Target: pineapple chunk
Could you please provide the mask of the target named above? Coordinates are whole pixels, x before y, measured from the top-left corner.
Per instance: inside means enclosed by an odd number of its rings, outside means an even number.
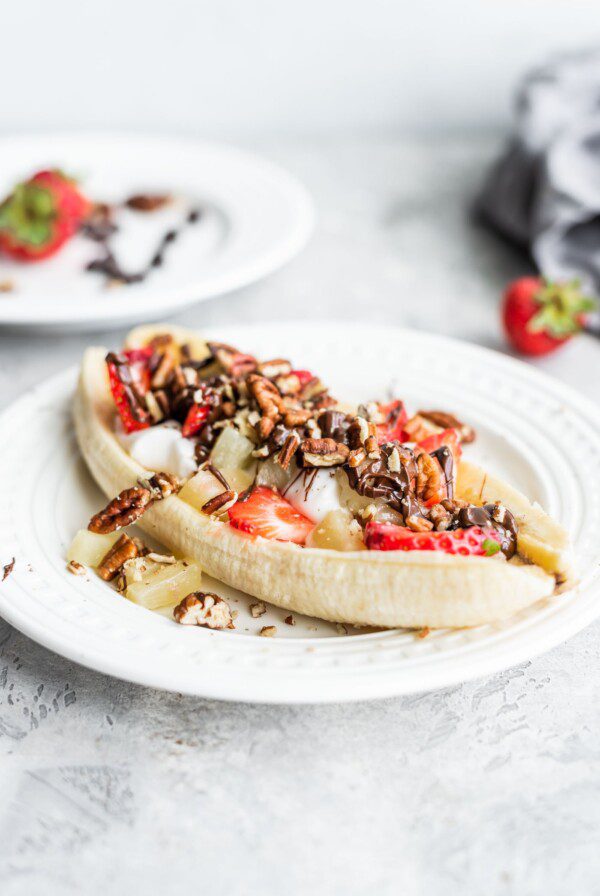
[[[124,569],[127,585],[124,596],[135,603],[152,610],[164,607],[173,607],[189,594],[200,589],[201,583],[201,569],[195,562],[180,560],[173,563],[159,563],[142,556],[126,563]]]
[[[294,477],[298,475],[298,470],[295,463],[291,463],[287,471],[283,469],[272,457],[260,464],[257,474],[256,479],[258,485],[263,485],[278,491],[281,495]]]
[[[203,506],[210,500],[224,491],[223,485],[216,478],[213,474],[206,470],[199,470],[186,484],[179,493],[179,497],[201,512]]]
[[[358,527],[352,525],[354,516],[348,511],[343,509],[331,510],[309,535],[307,542],[307,547],[344,551],[356,551],[365,549],[362,530]]]
[[[212,450],[209,461],[223,474],[231,488],[239,493],[246,490],[253,483],[256,462],[252,455],[255,445],[232,426],[227,426],[221,432]]]
[[[67,562],[74,561],[88,567],[97,568],[104,557],[123,533],[119,531],[107,534],[97,534],[83,528],[77,532],[67,552]]]

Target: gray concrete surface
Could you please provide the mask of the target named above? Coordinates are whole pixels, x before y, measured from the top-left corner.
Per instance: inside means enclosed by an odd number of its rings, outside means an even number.
[[[441,692],[356,705],[285,708],[216,703],[143,689],[84,670],[43,649],[0,620],[0,893],[4,896],[77,894],[182,893],[354,896],[411,896],[600,893],[600,622],[552,652],[498,675]],[[306,317],[370,319],[451,334],[493,347],[503,347],[496,314],[499,294],[507,279],[527,269],[523,258],[468,221],[465,208],[498,144],[490,138],[467,137],[427,142],[395,140],[265,143],[254,146],[295,171],[314,193],[321,213],[317,233],[306,251],[279,274],[229,297],[208,302],[177,318],[192,325]],[[0,404],[2,408],[28,387],[77,360],[89,336],[20,337],[0,334]],[[539,365],[597,399],[599,346],[589,337]]]

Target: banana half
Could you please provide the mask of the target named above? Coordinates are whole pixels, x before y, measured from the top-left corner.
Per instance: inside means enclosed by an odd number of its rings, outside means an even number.
[[[305,548],[246,535],[200,512],[175,495],[153,505],[137,524],[176,554],[197,560],[207,574],[231,586],[283,608],[327,620],[379,627],[465,627],[504,619],[554,592],[557,579],[564,580],[570,575],[568,538],[563,529],[520,493],[467,462],[460,463],[458,475],[458,496],[476,503],[499,499],[515,513],[519,523],[518,556],[507,562],[501,557],[463,557],[431,552],[343,552]],[[113,432],[115,410],[106,374],[105,348],[89,348],[84,355],[74,407],[77,440],[89,470],[109,499],[152,471],[145,470],[122,449]],[[180,342],[200,342],[198,335],[168,324],[134,329],[127,341],[127,347],[140,346],[157,334],[169,332]]]

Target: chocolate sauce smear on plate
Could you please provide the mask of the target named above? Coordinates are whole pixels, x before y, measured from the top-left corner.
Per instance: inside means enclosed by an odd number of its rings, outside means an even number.
[[[122,284],[132,284],[144,281],[150,274],[152,270],[162,266],[169,248],[184,230],[198,222],[201,217],[201,210],[195,207],[187,213],[181,225],[177,228],[169,228],[160,239],[147,265],[139,271],[126,271],[117,258],[110,245],[110,237],[119,229],[113,221],[109,210],[104,214],[93,215],[89,221],[84,223],[80,232],[103,247],[104,253],[100,258],[93,260],[86,266],[86,270],[104,275],[108,281],[115,281]]]

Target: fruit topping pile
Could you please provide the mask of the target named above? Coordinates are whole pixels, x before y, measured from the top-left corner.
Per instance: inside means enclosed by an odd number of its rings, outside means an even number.
[[[135,433],[160,424],[178,427],[182,438],[192,442],[199,471],[184,484],[180,497],[198,509],[248,535],[302,545],[327,546],[348,550],[362,549],[377,550],[422,550],[489,556],[500,552],[509,558],[515,552],[517,528],[511,513],[499,503],[479,507],[458,499],[455,494],[457,466],[464,444],[474,440],[474,430],[451,414],[437,410],[421,410],[410,417],[402,400],[366,403],[353,412],[339,406],[317,375],[280,358],[263,362],[226,344],[197,342],[181,346],[167,333],[140,346],[106,357],[110,386],[124,433]],[[339,535],[345,526],[347,537]]]

